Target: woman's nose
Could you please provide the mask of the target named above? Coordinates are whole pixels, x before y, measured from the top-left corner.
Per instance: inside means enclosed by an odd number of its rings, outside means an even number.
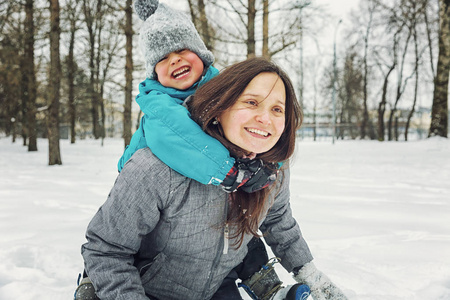
[[[270,113],[268,111],[264,110],[260,110],[257,112],[256,119],[256,120],[264,125],[269,125],[271,122]]]

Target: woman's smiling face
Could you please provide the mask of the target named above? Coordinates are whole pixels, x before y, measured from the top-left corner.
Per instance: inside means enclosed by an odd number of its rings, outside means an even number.
[[[253,78],[234,104],[224,112],[218,118],[224,132],[225,137],[234,144],[246,150],[257,154],[265,152],[269,150],[277,143],[285,128],[285,106],[286,96],[284,83],[277,74],[265,72],[259,74]]]

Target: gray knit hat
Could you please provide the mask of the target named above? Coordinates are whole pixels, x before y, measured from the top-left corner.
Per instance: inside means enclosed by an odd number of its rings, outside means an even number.
[[[206,47],[199,35],[195,27],[186,14],[180,11],[173,9],[157,0],[136,0],[135,5],[135,10],[138,15],[144,22],[140,30],[139,43],[145,58],[146,72],[146,76],[151,79],[156,78],[154,70],[156,64],[168,54],[175,51],[183,49],[187,49],[197,54],[207,69],[214,61],[214,56]]]

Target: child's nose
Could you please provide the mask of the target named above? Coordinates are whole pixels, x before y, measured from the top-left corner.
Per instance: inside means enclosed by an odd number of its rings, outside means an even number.
[[[171,65],[173,65],[181,61],[181,57],[179,55],[175,54],[174,54],[171,59]]]

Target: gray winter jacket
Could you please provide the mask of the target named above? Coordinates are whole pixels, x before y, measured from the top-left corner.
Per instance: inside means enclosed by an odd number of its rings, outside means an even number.
[[[81,247],[86,270],[94,285],[100,299],[128,300],[141,299],[210,299],[228,273],[242,261],[247,252],[247,244],[252,236],[246,236],[241,247],[237,249],[232,248],[233,240],[229,241],[225,238],[224,231],[228,206],[228,195],[218,186],[204,185],[175,172],[154,156],[148,147],[135,153],[126,165],[118,177],[107,200],[89,224],[86,235],[88,242]],[[267,206],[268,212],[260,227],[266,241],[276,256],[281,258],[282,265],[289,271],[312,260],[312,256],[296,222],[292,217],[289,202],[289,177],[286,171],[277,195],[271,207]]]

